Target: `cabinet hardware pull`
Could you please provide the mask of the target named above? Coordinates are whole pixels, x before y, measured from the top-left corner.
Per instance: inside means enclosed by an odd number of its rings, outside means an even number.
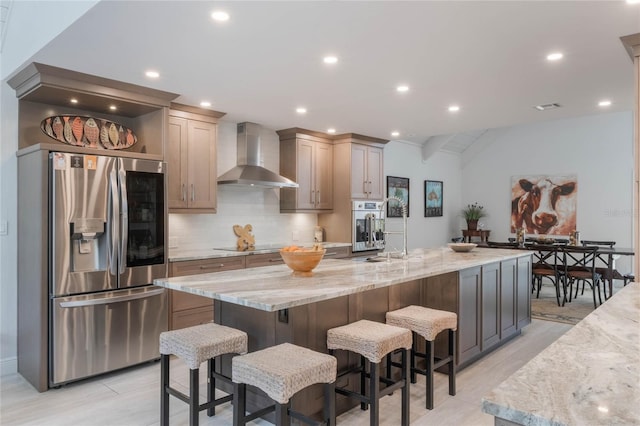
[[[319,189],[317,192],[316,190],[316,205],[319,205],[321,201],[321,197]]]
[[[310,203],[313,204],[315,203],[315,191],[312,190],[310,193]]]
[[[183,182],[182,187],[182,201],[186,201],[186,186]]]
[[[191,184],[191,200],[192,202],[195,201],[195,193],[194,184]]]
[[[216,265],[202,265],[201,264],[200,269],[206,269],[219,268],[224,267],[224,264],[220,264]]]
[[[282,259],[272,258],[273,259],[269,259],[269,262],[283,262]]]

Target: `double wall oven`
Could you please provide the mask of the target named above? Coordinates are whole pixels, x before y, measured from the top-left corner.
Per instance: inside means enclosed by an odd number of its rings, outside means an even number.
[[[352,201],[352,252],[359,252],[373,250],[383,250],[385,246],[384,235],[384,217],[383,202],[379,201]]]
[[[168,327],[167,290],[152,285],[153,279],[165,277],[167,268],[166,230],[165,164],[158,161],[51,152],[49,162],[49,219],[50,223],[49,252],[49,387],[159,358],[159,334]]]

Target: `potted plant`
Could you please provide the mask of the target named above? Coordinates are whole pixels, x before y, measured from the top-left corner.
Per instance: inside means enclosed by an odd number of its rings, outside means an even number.
[[[476,203],[466,205],[468,206],[462,210],[462,214],[466,221],[468,230],[477,230],[477,224],[479,219],[488,215],[485,213],[483,206],[478,204],[478,202],[474,202]]]

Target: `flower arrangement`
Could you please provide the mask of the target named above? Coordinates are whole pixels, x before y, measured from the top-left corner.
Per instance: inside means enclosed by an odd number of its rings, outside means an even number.
[[[483,217],[487,216],[487,213],[483,210],[484,208],[483,206],[478,204],[478,202],[474,202],[476,203],[466,205],[468,206],[462,210],[462,214],[465,220],[469,221],[478,220]]]

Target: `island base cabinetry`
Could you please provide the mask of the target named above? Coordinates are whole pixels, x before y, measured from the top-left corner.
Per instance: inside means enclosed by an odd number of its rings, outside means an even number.
[[[530,275],[519,274],[519,268],[530,270],[530,257],[525,257],[523,262],[516,263],[515,259],[490,264],[345,296],[273,312],[264,311],[218,300],[214,300],[214,316],[217,323],[246,331],[249,337],[248,348],[250,352],[278,344],[288,342],[327,354],[326,340],[327,330],[363,319],[385,323],[386,312],[416,304],[457,313],[459,317],[458,334],[458,369],[463,368],[519,333],[525,322],[524,315],[530,315],[530,309],[525,309],[519,328],[514,327],[518,311],[530,303]],[[323,401],[322,386],[318,385],[298,393],[292,400],[293,408],[309,415],[317,414],[319,420]],[[337,350],[338,373],[357,365],[358,355]],[[441,333],[436,340],[436,355],[445,355],[448,343],[448,333]],[[247,402],[251,408],[261,407],[269,402],[258,393],[247,395]],[[344,412],[359,404],[357,400],[338,397],[337,412]],[[337,385],[353,389],[359,384],[356,376],[339,379]],[[230,374],[231,357],[225,357],[218,368],[224,374]],[[222,390],[230,391],[222,384]]]

